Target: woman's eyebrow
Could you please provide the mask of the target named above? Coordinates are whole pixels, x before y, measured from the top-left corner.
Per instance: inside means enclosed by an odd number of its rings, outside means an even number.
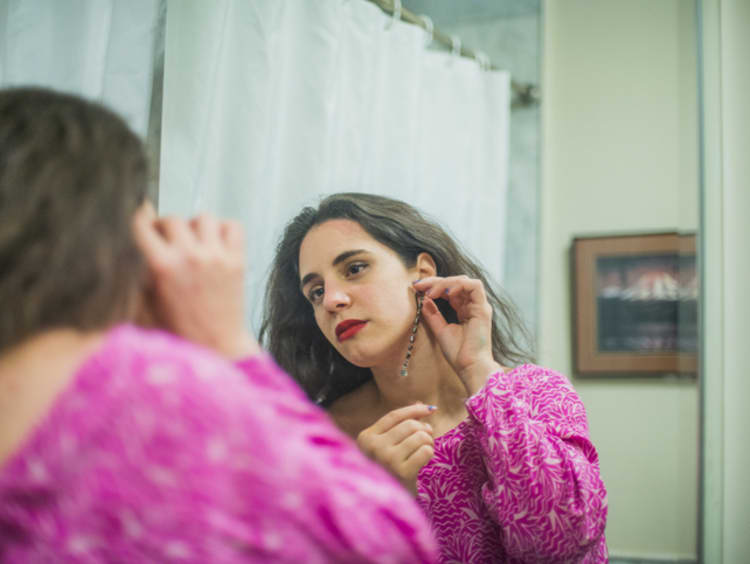
[[[336,256],[332,262],[332,265],[335,266],[348,259],[358,254],[368,252],[364,249],[358,249],[354,250],[345,251]],[[300,283],[300,289],[304,288],[305,285],[312,279],[319,274],[312,272],[305,275],[302,279]]]

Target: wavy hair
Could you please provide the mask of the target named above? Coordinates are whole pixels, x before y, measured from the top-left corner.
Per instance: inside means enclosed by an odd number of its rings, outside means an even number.
[[[311,228],[332,219],[347,219],[357,222],[370,236],[396,253],[407,268],[414,266],[420,253],[427,252],[435,261],[438,276],[464,275],[481,280],[493,309],[492,336],[493,355],[499,363],[514,365],[532,360],[525,348],[531,339],[512,303],[494,288],[489,276],[453,239],[443,228],[410,205],[395,199],[364,193],[337,193],[324,198],[316,208],[306,207],[288,223],[277,247],[266,290],[260,339],[279,364],[300,384],[312,400],[326,407],[372,378],[370,369],[356,366],[346,360],[329,342],[317,326],[311,305],[299,289],[299,251],[304,238]],[[457,322],[456,314],[447,301],[437,300],[436,304],[448,322]]]
[[[131,224],[134,213],[145,197],[147,184],[147,163],[142,143],[119,117],[99,104],[42,88],[19,88],[0,91],[0,304],[0,351],[44,330],[65,327],[87,330],[100,329],[128,318],[132,309],[134,297],[145,275],[145,264],[133,238]]]

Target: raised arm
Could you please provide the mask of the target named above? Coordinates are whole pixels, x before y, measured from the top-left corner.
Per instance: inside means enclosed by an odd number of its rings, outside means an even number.
[[[588,555],[595,556],[602,547],[607,510],[606,490],[600,477],[597,453],[589,438],[584,408],[579,398],[566,379],[556,372],[529,365],[525,365],[510,372],[492,374],[484,389],[467,401],[467,407],[472,421],[471,430],[478,440],[489,479],[482,487],[483,501],[500,526],[503,545],[510,556],[524,560],[579,561]]]
[[[415,283],[416,289],[425,293],[423,315],[438,341],[445,356],[465,386],[472,430],[481,446],[486,471],[489,478],[482,488],[483,501],[500,528],[501,542],[509,557],[529,561],[579,561],[602,550],[606,553],[603,537],[607,510],[606,491],[600,478],[597,454],[589,438],[584,407],[569,382],[560,374],[529,365],[505,372],[492,356],[492,308],[489,304],[481,281],[462,276],[428,278]],[[433,301],[438,298],[445,298],[457,313],[458,323],[447,323]]]

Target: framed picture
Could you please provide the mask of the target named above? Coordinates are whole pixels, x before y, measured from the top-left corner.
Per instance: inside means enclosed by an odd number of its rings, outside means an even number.
[[[573,325],[575,369],[578,376],[657,373],[695,373],[697,368],[698,327],[697,323],[698,275],[696,265],[695,238],[694,234],[663,233],[638,235],[575,238],[572,245],[573,301]]]

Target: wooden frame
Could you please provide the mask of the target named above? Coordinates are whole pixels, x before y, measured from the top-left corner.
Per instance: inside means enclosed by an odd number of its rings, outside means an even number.
[[[697,310],[698,296],[694,234],[663,233],[637,235],[575,238],[571,250],[573,282],[573,325],[575,370],[578,375],[636,375],[650,373],[695,373],[697,366]]]

